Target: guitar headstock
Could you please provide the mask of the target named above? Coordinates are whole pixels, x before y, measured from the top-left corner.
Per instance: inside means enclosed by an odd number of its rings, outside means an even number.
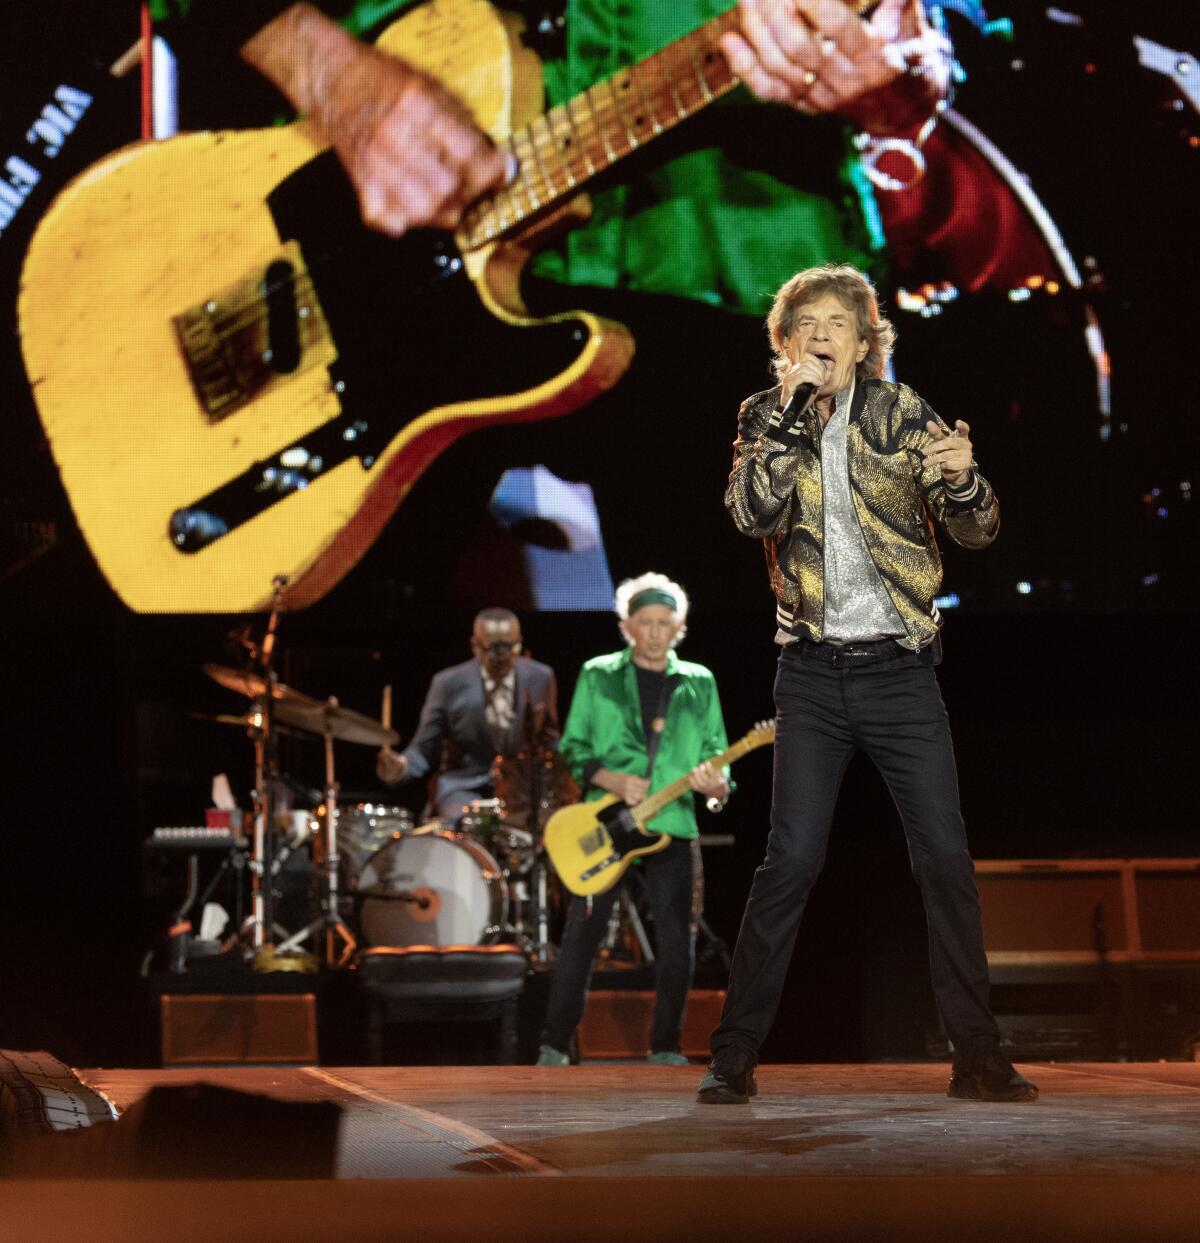
[[[774,718],[760,721],[744,736],[743,741],[750,749],[773,743],[776,731],[776,722]]]

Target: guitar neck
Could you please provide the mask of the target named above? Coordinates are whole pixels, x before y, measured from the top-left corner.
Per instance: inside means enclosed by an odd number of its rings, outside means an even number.
[[[684,775],[652,794],[632,808],[632,816],[643,827],[665,807],[690,789],[690,775]],[[707,761],[715,767],[722,767],[743,756],[768,739],[762,738],[756,739],[750,733]]]
[[[732,90],[738,83],[717,43],[722,35],[738,28],[738,11],[734,7],[645,59],[596,84],[515,132],[508,146],[518,162],[518,173],[508,187],[476,203],[465,215],[457,236],[462,249],[472,249],[512,232],[535,216],[543,216],[580,192],[587,181]]]

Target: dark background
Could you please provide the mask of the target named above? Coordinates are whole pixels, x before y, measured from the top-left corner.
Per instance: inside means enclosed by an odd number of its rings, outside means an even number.
[[[1095,259],[1093,299],[1113,358],[1113,433],[1103,441],[1077,304],[1066,298],[962,297],[933,320],[890,310],[901,334],[896,369],[946,417],[970,421],[981,465],[1002,499],[1003,529],[996,546],[980,554],[946,550],[947,585],[963,602],[947,615],[942,683],[958,747],[964,806],[976,858],[1200,855],[1196,831],[1195,504],[1186,497],[1200,472],[1193,390],[1196,162],[1187,122],[1162,80],[1137,69],[1128,45],[1133,32],[1184,48],[1188,37],[1174,5],[1140,5],[1137,24],[1115,29],[1099,4],[1080,7],[1092,20],[1081,34],[1041,23],[1037,6],[1016,4],[1017,43],[962,44],[974,67],[957,103],[1029,174],[1077,257]],[[225,771],[245,804],[253,757],[239,732],[193,718],[242,706],[200,672],[203,661],[233,659],[227,633],[257,618],[134,616],[108,590],[75,528],[25,387],[10,316],[20,259],[32,222],[63,178],[136,133],[136,87],[106,85],[100,71],[133,37],[88,5],[74,8],[53,51],[40,36],[41,21],[6,13],[18,68],[0,89],[0,131],[11,150],[57,82],[90,83],[98,103],[19,218],[0,235],[6,336],[0,363],[5,684],[5,806],[0,854],[0,1046],[47,1047],[76,1064],[127,1062],[154,1057],[136,966],[160,935],[183,865],[146,867],[141,842],[155,825],[199,821],[213,772]],[[589,306],[629,324],[639,344],[633,369],[611,393],[562,421],[481,431],[451,448],[423,477],[368,556],[323,602],[281,623],[281,673],[291,685],[375,713],[382,683],[394,683],[397,727],[411,729],[431,672],[466,657],[471,614],[480,603],[505,601],[461,570],[463,554],[490,531],[485,502],[503,468],[537,463],[593,486],[614,580],[656,568],[683,582],[694,600],[684,654],[716,671],[731,736],[771,713],[773,609],[759,549],[732,530],[721,503],[738,400],[768,382],[761,326],[696,304],[621,294],[531,288],[531,303]],[[788,1060],[911,1056],[920,1050],[931,1005],[925,980],[922,915],[895,812],[873,768],[858,759],[848,773],[826,871],[805,919],[786,1004],[766,1056]],[[708,852],[708,920],[731,944],[765,836],[771,760],[760,751],[738,765],[739,792],[723,816],[701,828],[737,834],[735,847]],[[581,660],[619,644],[612,616],[543,612],[522,616],[528,649],[557,668],[564,713]],[[341,745],[339,775],[349,798],[376,794],[370,750]],[[320,747],[286,741],[282,763],[299,781],[320,785]]]

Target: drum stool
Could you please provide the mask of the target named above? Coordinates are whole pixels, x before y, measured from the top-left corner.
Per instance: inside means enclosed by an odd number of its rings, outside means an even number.
[[[529,965],[526,953],[514,944],[483,945],[381,947],[362,950],[356,958],[357,978],[368,1005],[368,1054],[373,1064],[382,1064],[384,1027],[390,1023],[441,1021],[493,1021],[499,1024],[498,1063],[513,1064],[517,1056],[517,1001],[524,987]]]

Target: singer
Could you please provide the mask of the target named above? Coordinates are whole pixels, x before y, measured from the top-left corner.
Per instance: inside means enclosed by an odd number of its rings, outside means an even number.
[[[899,811],[926,912],[934,994],[955,1054],[948,1095],[961,1100],[1034,1101],[1038,1091],[1002,1054],[991,1008],[979,904],[961,810],[951,732],[934,671],[940,659],[940,616],[933,600],[943,574],[934,525],[963,548],[984,549],[996,536],[999,524],[996,494],[975,467],[969,426],[959,420],[952,432],[911,388],[882,379],[895,336],[868,280],[852,266],[827,265],[799,272],[779,289],[767,320],[778,386],[748,398],[741,408],[726,504],[740,532],[763,541],[776,602],[776,642],[781,646],[775,688],[777,720],[771,822],[764,861],[756,871],[733,959],[725,1008],[710,1041],[713,1058],[698,1091],[701,1103],[744,1103],[755,1094],[757,1053],[773,1022],[806,899],[822,868],[840,784],[853,753],[861,748],[880,769]]]

